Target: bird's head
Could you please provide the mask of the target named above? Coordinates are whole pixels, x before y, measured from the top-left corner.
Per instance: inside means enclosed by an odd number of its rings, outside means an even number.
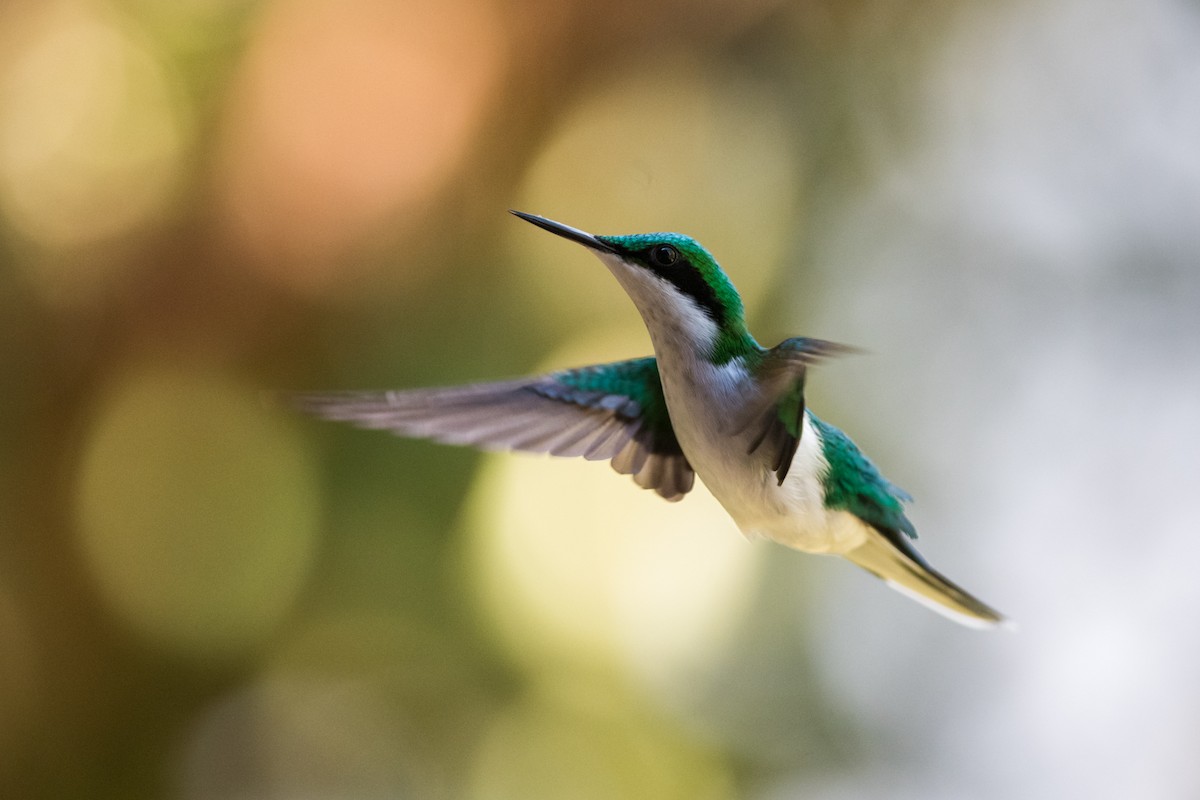
[[[594,235],[536,215],[513,211],[515,215],[537,226],[585,246],[598,256],[630,296],[644,320],[657,347],[664,337],[671,337],[683,344],[707,351],[710,358],[720,361],[742,354],[743,350],[755,346],[746,329],[743,303],[737,291],[712,255],[696,239],[677,233],[655,233],[611,236]]]

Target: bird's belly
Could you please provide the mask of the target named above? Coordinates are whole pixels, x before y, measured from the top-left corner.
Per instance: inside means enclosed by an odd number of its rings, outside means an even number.
[[[861,521],[847,512],[839,510],[824,510],[819,514],[807,518],[803,515],[795,515],[769,522],[759,530],[762,535],[780,544],[809,553],[826,554],[843,554],[857,547],[866,541],[869,531]]]
[[[792,548],[813,553],[841,553],[854,547],[865,538],[865,532],[856,518],[844,511],[827,509],[824,504],[824,490],[803,446],[816,446],[816,436],[802,437],[801,447],[783,484],[779,485],[776,474],[759,458],[747,453],[748,442],[714,441],[713,435],[689,435],[697,432],[678,430],[680,444],[700,479],[730,515],[743,534],[750,538],[763,537]]]
[[[862,542],[866,534],[858,520],[845,512],[826,509],[820,475],[827,469],[818,434],[805,419],[801,440],[782,486],[760,452],[749,452],[755,432],[727,433],[728,420],[737,417],[747,392],[745,371],[738,366],[717,367],[693,362],[681,368],[685,359],[659,359],[664,391],[679,444],[696,473],[748,538],[764,537],[793,548],[814,553],[842,553]]]
[[[750,441],[748,436],[732,437],[720,432],[720,420],[707,418],[702,407],[695,407],[683,418],[699,424],[676,424],[676,431],[680,444],[696,473],[748,538],[763,537],[792,548],[811,553],[844,553],[862,543],[868,534],[859,519],[844,511],[827,508],[824,503],[824,490],[819,476],[825,467],[818,434],[806,425],[791,467],[782,485],[760,455],[748,453]]]
[[[754,486],[731,487],[723,481],[705,478],[705,471],[698,469],[698,474],[729,513],[744,535],[750,538],[762,537],[791,548],[810,553],[825,554],[842,554],[863,543],[868,533],[860,520],[845,511],[825,508],[823,498],[823,491],[815,476],[789,473],[782,486],[778,485],[775,473],[764,470],[763,479]]]

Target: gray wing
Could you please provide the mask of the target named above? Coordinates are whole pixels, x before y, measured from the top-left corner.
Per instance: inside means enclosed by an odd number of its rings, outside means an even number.
[[[531,378],[444,388],[367,392],[305,393],[288,396],[292,406],[315,416],[407,436],[492,450],[513,450],[610,461],[617,472],[632,475],[636,483],[672,501],[681,499],[694,485],[694,472],[684,456],[672,429],[653,357],[558,372]]]
[[[787,475],[800,441],[806,407],[804,392],[807,367],[827,358],[857,352],[853,347],[818,339],[796,337],[784,341],[764,353],[754,368],[757,390],[754,396],[747,398],[743,413],[732,421],[730,433],[739,434],[749,431],[754,432],[747,453],[762,452],[781,486]]]

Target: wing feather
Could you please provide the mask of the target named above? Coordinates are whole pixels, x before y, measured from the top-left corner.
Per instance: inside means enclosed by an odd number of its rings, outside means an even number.
[[[694,474],[673,433],[654,358],[643,358],[558,372],[532,378],[443,388],[368,392],[304,393],[289,396],[290,403],[302,411],[324,419],[346,422],[365,428],[388,430],[398,435],[495,450],[514,450],[609,461],[617,472],[632,475],[639,486],[654,490],[670,501],[680,499],[694,484]]]
[[[649,456],[649,449],[643,446],[637,439],[636,430],[631,440],[612,459],[612,467],[619,473],[624,474],[635,475],[640,472]]]
[[[797,337],[785,341],[765,352],[755,368],[757,392],[747,400],[743,413],[734,418],[730,426],[730,433],[739,434],[749,431],[754,432],[747,451],[750,455],[759,451],[781,486],[788,473],[802,436],[805,411],[804,387],[808,367],[830,357],[856,352],[854,348],[825,340]]]

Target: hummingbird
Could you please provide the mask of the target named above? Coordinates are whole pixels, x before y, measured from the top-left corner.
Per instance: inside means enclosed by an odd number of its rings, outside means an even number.
[[[875,575],[900,592],[961,623],[981,629],[1005,624],[1005,617],[936,571],[913,546],[916,532],[903,507],[913,498],[885,478],[844,432],[818,418],[806,405],[804,391],[809,368],[826,359],[855,351],[853,347],[800,336],[763,349],[748,330],[741,297],[714,257],[696,239],[676,233],[596,235],[532,214],[512,210],[515,216],[588,249],[604,264],[633,301],[649,334],[654,356],[563,370],[533,377],[444,388],[365,392],[302,393],[291,396],[294,406],[317,417],[453,444],[610,461],[613,468],[668,501],[680,501],[693,487],[697,474],[747,538],[764,538],[807,553],[838,555]]]

